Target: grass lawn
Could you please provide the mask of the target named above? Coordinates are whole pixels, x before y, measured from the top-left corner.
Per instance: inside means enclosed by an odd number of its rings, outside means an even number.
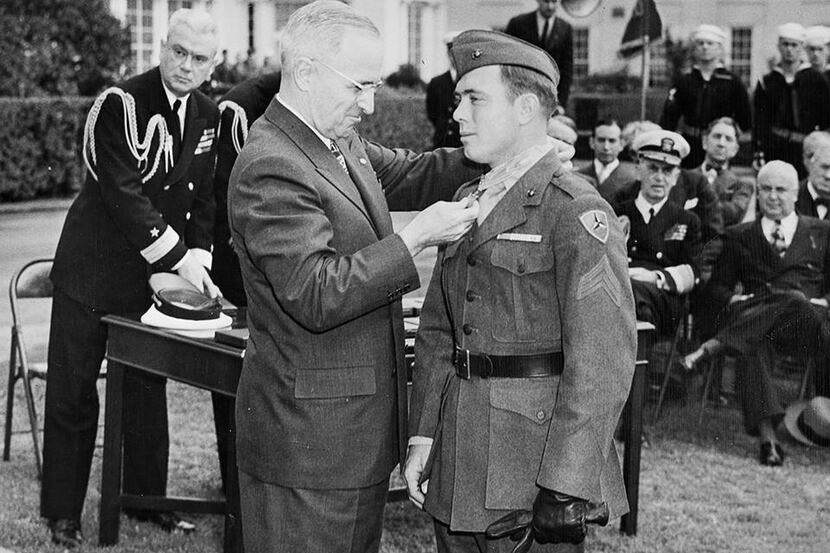
[[[590,552],[769,552],[825,553],[830,550],[830,450],[809,449],[793,443],[785,444],[788,455],[784,468],[761,467],[756,460],[756,442],[742,432],[740,413],[736,407],[709,408],[703,426],[697,426],[697,403],[670,402],[658,424],[647,426],[648,441],[643,450],[638,536],[630,538],[618,533],[618,520],[605,528],[593,529],[586,550]],[[209,394],[171,382],[168,387],[171,434],[169,494],[218,497],[219,481]],[[48,530],[38,515],[39,491],[22,394],[17,393],[11,462],[0,464],[0,547],[17,552],[60,551],[49,542]],[[163,551],[189,553],[221,550],[222,524],[220,516],[193,516],[199,531],[191,536],[167,535],[146,524],[135,523],[122,516],[120,545],[102,550],[112,553]],[[407,502],[387,505],[382,551],[389,553],[412,553],[434,551],[430,519]],[[89,550],[96,550],[101,454],[100,446],[96,451],[83,519]],[[35,381],[37,402],[42,406],[44,385]],[[6,362],[0,363],[0,375],[6,378]],[[5,406],[5,385],[0,393],[0,404]],[[104,384],[99,383],[102,400]]]

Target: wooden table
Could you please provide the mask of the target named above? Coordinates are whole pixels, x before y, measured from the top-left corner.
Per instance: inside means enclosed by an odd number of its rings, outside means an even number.
[[[140,496],[123,494],[121,490],[122,452],[122,396],[124,367],[130,367],[234,398],[242,367],[244,350],[220,344],[212,340],[186,337],[167,331],[153,328],[131,319],[109,315],[103,319],[108,326],[107,360],[108,364],[99,532],[100,545],[112,545],[118,542],[120,511],[125,508],[168,510],[183,512],[225,514],[224,552],[242,552],[242,544],[234,429],[230,431],[228,438],[226,501],[195,498]],[[628,535],[636,535],[637,521],[641,440],[648,352],[652,344],[654,327],[647,323],[638,323],[638,354],[633,384],[623,415],[624,454],[623,473],[631,513],[622,517],[620,530]],[[389,501],[406,500],[405,489],[390,490]],[[417,325],[410,320],[407,325],[407,333],[410,337],[408,348],[411,354],[411,337]],[[235,402],[231,402],[231,422]]]

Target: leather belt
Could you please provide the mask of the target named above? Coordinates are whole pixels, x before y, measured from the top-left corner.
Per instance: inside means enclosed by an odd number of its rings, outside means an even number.
[[[454,363],[456,375],[463,379],[468,380],[473,376],[484,378],[532,378],[558,375],[562,373],[564,362],[563,354],[558,352],[534,355],[501,356],[476,353],[472,353],[467,350],[456,349],[454,353]]]
[[[771,133],[777,137],[782,138],[791,142],[802,143],[806,137],[807,134],[779,127],[773,126],[771,129]]]

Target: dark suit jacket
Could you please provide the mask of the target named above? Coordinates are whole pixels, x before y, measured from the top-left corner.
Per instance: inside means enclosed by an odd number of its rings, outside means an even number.
[[[154,271],[169,271],[191,247],[211,251],[214,210],[212,183],[216,149],[214,136],[219,116],[215,104],[199,91],[192,92],[187,103],[184,135],[178,160],[167,156],[160,144],[168,138],[164,117],[170,110],[162,85],[159,69],[155,68],[104,92],[93,105],[87,123],[94,126],[90,139],[85,145],[86,160],[91,167],[81,191],[68,212],[57,248],[51,276],[53,282],[69,296],[85,305],[109,312],[143,311],[151,304],[148,277]],[[142,151],[125,132],[125,115],[133,105],[138,143],[152,132],[149,148]],[[135,158],[131,148],[148,156],[141,162]]]
[[[417,342],[410,431],[413,435],[434,436],[432,466],[425,510],[455,530],[480,532],[509,509],[530,509],[539,486],[575,496],[607,502],[613,518],[626,512],[626,501],[612,436],[630,385],[636,341],[635,321],[621,228],[608,206],[589,185],[565,171],[554,154],[548,154],[519,179],[470,236],[441,249],[423,307]],[[455,341],[461,349],[497,355],[526,355],[562,351],[565,370],[561,376],[527,379],[459,379],[454,374],[452,356]],[[515,240],[503,234],[538,236],[539,242]],[[456,193],[460,198],[476,186],[470,183]]]
[[[461,147],[458,123],[453,118],[453,113],[455,109],[454,95],[455,91],[455,84],[449,71],[431,79],[426,88],[426,110],[427,116],[434,128],[433,139],[433,147]]]
[[[637,180],[638,176],[635,166],[629,163],[621,162],[601,184],[596,184],[598,192],[607,201],[612,204],[616,196],[620,190]],[[596,173],[593,160],[591,160],[587,165],[577,170],[578,173],[588,176],[594,183],[598,183],[598,177]]]
[[[802,215],[818,218],[817,206],[807,187],[807,179],[803,179],[800,184],[797,200],[795,206],[796,212]],[[825,221],[827,218],[827,212],[825,215]]]
[[[388,208],[418,210],[440,198],[449,199],[459,184],[481,172],[463,168],[463,151],[442,149],[423,155],[382,148],[353,134],[349,139],[336,141],[348,164],[349,176],[314,132],[275,99],[253,126],[231,174],[228,198],[230,228],[249,300],[248,317],[250,337],[237,394],[237,444],[240,469],[260,480],[289,487],[335,489],[364,487],[384,480],[405,453],[407,404],[401,295],[419,287],[418,273],[406,246],[393,230]]]
[[[249,79],[235,86],[222,97],[219,102],[220,122],[218,133],[218,149],[214,183],[214,191],[216,203],[216,214],[214,228],[214,261],[212,275],[215,283],[220,289],[225,297],[237,306],[245,306],[247,302],[244,292],[238,260],[233,250],[228,223],[228,182],[231,171],[239,153],[246,140],[250,126],[262,115],[272,99],[279,90],[281,74],[276,72]]]
[[[558,17],[554,18],[553,30],[549,31],[547,41],[542,45],[539,40],[539,32],[536,20],[536,10],[510,19],[505,30],[506,33],[542,48],[550,54],[556,62],[560,73],[560,81],[558,89],[559,104],[566,109],[573,77],[573,48],[572,27],[568,22]]]
[[[711,185],[717,197],[725,228],[742,222],[755,193],[753,180],[747,177],[742,179],[729,169],[723,169],[715,178]],[[701,174],[708,180],[708,176],[703,173],[701,168],[697,167],[693,171]]]

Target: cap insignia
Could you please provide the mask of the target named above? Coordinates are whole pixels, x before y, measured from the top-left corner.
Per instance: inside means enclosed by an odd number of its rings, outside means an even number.
[[[663,138],[661,141],[661,151],[668,153],[674,150],[675,143],[673,139],[669,138]]]
[[[478,59],[482,54],[481,50],[477,49],[472,52],[471,57],[473,59]]]

